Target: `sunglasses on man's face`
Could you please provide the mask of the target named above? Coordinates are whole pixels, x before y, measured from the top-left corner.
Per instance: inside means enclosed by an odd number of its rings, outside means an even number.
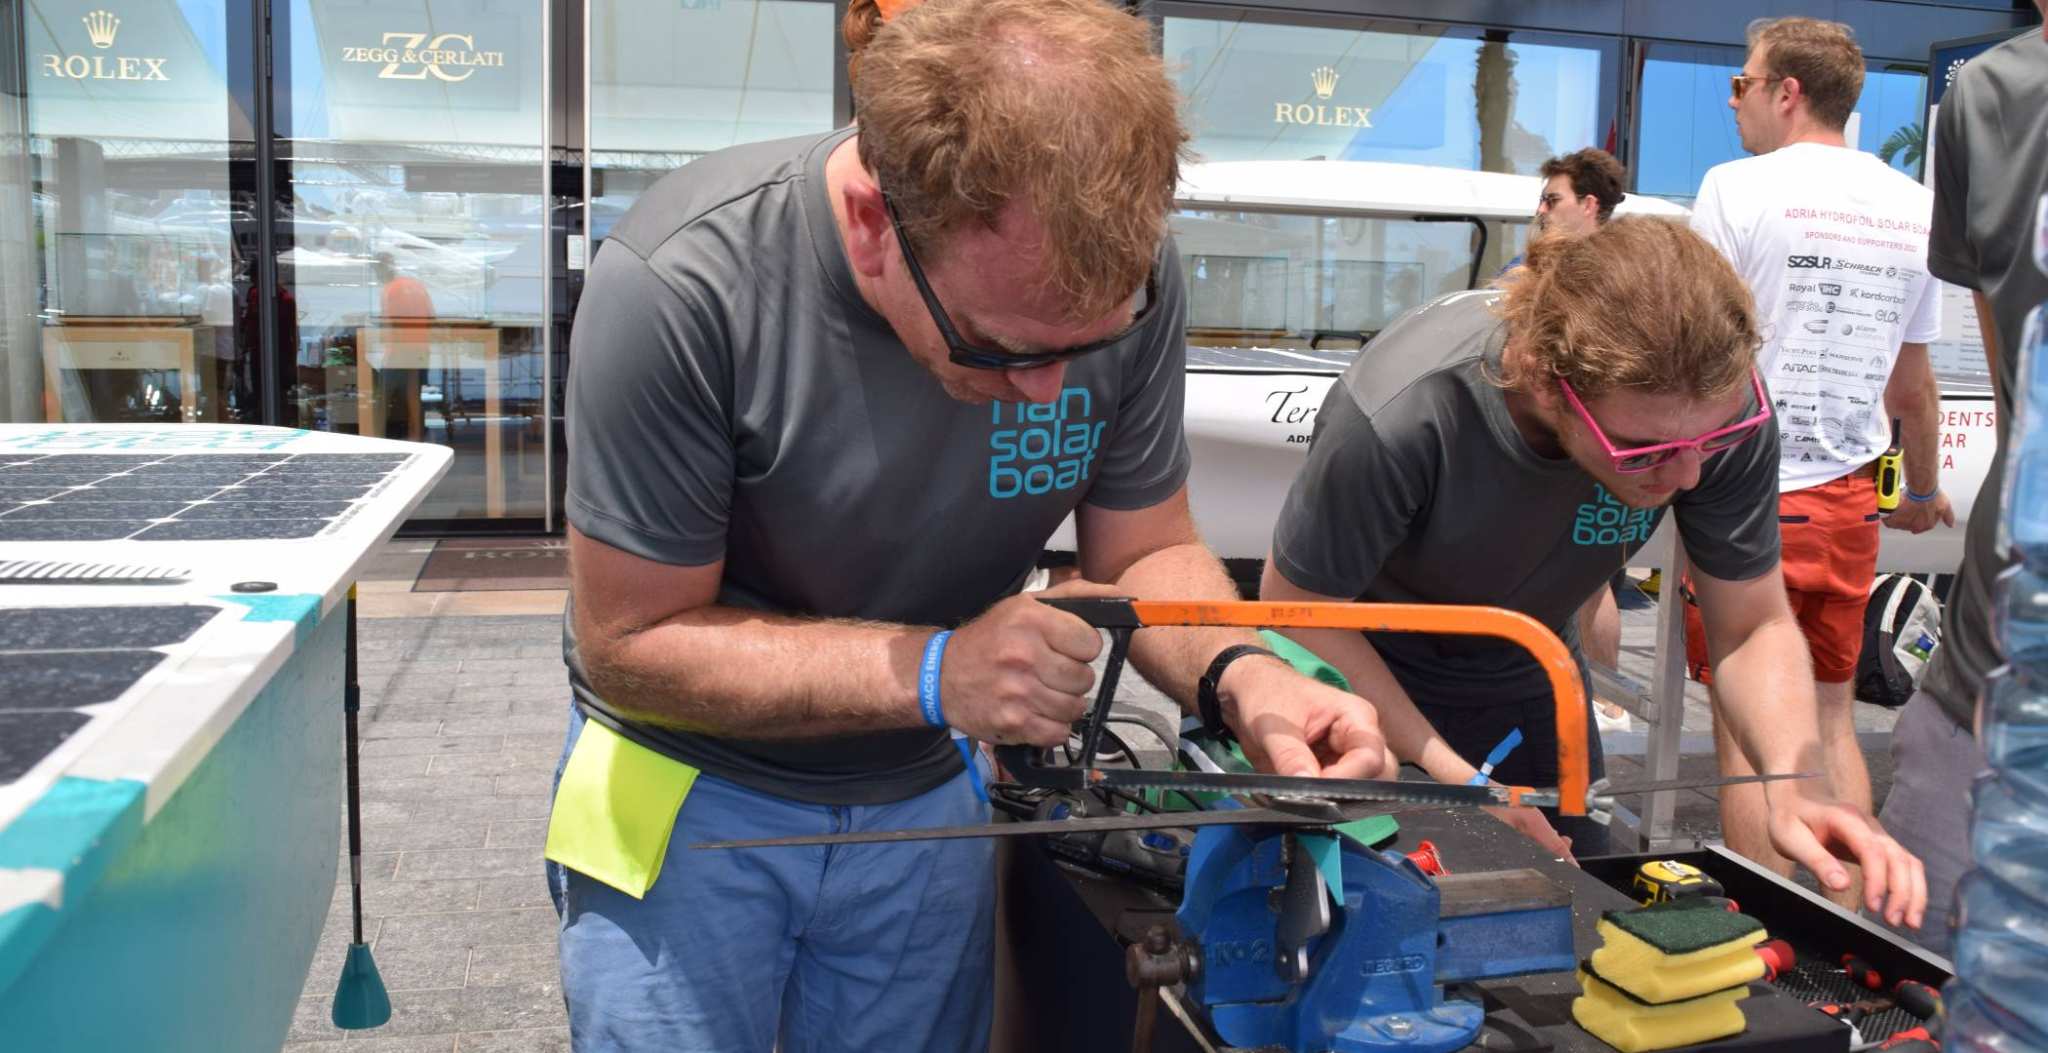
[[[1704,459],[1737,445],[1755,435],[1773,417],[1767,395],[1757,372],[1752,369],[1753,390],[1760,410],[1754,416],[1688,439],[1632,448],[1616,448],[1566,380],[1559,376],[1558,382],[1566,397],[1610,458],[1618,473],[1633,474],[1648,471],[1666,463],[1686,449],[1693,449]]]
[[[931,287],[904,231],[900,216],[885,190],[883,200],[908,270],[948,351],[950,362],[967,368],[1005,371],[1038,369],[1104,350],[1117,345],[1150,320],[1160,302],[1157,263],[1148,274],[1142,300],[1129,326],[1112,337],[1084,344],[1045,352],[1023,353],[971,344],[961,337]]]

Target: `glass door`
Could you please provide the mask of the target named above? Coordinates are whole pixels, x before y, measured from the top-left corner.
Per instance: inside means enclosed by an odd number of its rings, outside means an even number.
[[[416,514],[415,521],[541,521],[547,502],[549,227],[545,116],[549,58],[544,0],[273,0],[277,7],[276,139],[280,180],[277,247],[279,355],[286,421],[301,427],[445,444],[456,451],[453,467]]]

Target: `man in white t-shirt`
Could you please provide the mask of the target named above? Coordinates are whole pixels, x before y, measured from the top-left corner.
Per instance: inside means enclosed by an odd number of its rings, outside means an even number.
[[[1906,494],[1885,525],[1920,533],[1954,517],[1938,483],[1939,394],[1925,344],[1940,332],[1939,287],[1925,269],[1933,198],[1927,188],[1845,143],[1844,128],[1862,90],[1864,58],[1848,26],[1804,17],[1759,20],[1749,27],[1749,51],[1742,73],[1732,78],[1730,101],[1744,148],[1755,156],[1715,166],[1704,177],[1692,218],[1693,228],[1727,256],[1752,290],[1766,344],[1758,359],[1780,426],[1780,519],[1786,589],[1811,650],[1831,789],[1845,803],[1870,810],[1872,791],[1853,722],[1854,674],[1879,544],[1875,461],[1892,444],[1894,418],[1905,457]],[[1725,840],[1739,852],[1788,874],[1792,865],[1769,849],[1765,790],[1745,785],[1720,792]],[[1688,654],[1699,678],[1711,682],[1711,665],[1726,656],[1728,643],[1707,635],[1696,612],[1688,612]],[[1717,719],[1717,750],[1724,773],[1748,774],[1748,762]],[[1834,898],[1851,907],[1858,901],[1853,887]]]

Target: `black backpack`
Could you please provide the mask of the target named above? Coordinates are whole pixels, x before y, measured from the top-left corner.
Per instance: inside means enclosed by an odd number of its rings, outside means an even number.
[[[1913,694],[1921,671],[1941,638],[1941,607],[1932,590],[1918,579],[1902,574],[1881,574],[1875,579],[1866,611],[1863,639],[1855,677],[1856,696],[1859,700],[1893,708],[1903,706]]]

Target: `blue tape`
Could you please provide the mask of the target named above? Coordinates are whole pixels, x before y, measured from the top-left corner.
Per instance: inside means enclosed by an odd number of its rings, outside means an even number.
[[[242,605],[248,609],[242,620],[252,622],[287,621],[294,623],[294,643],[299,645],[318,623],[322,598],[317,594],[225,594],[212,597],[218,600]]]
[[[1523,734],[1518,726],[1510,732],[1488,755],[1479,770],[1469,781],[1470,785],[1486,785],[1492,771],[1510,755],[1523,741]]]
[[[918,697],[924,720],[929,726],[940,727],[947,726],[941,703],[940,690],[940,671],[946,644],[952,634],[950,630],[943,630],[934,634],[926,644],[921,662],[918,683]]]

